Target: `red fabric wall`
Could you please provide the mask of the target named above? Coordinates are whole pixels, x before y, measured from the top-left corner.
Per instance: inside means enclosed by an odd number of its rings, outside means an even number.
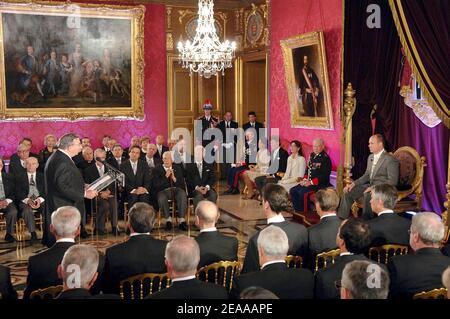
[[[304,154],[310,155],[312,140],[317,137],[324,138],[328,153],[332,160],[334,170],[339,163],[340,150],[339,143],[341,131],[341,126],[339,118],[341,98],[340,89],[342,31],[342,0],[277,0],[271,2],[271,37],[270,60],[270,109],[270,128],[278,128],[285,147],[289,140],[296,139],[302,141]],[[285,72],[280,44],[280,40],[297,35],[313,31],[319,31],[324,30],[328,68],[329,82],[333,113],[334,130],[325,130],[290,128],[289,104],[285,80]]]
[[[33,151],[37,153],[43,146],[43,139],[46,134],[53,133],[58,137],[65,133],[74,132],[82,136],[89,136],[94,147],[101,145],[102,134],[110,134],[119,141],[124,147],[128,146],[133,135],[148,135],[152,138],[161,133],[167,136],[166,61],[165,34],[165,6],[157,4],[145,5],[146,9],[144,25],[145,29],[144,53],[145,67],[145,78],[144,103],[145,117],[144,121],[130,120],[109,120],[79,121],[75,122],[65,121],[15,122],[0,122],[0,156],[7,158],[12,154],[21,138],[25,136],[33,138]]]

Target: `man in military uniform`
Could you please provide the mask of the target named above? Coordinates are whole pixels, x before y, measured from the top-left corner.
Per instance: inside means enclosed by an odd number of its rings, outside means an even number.
[[[331,166],[332,168],[331,161],[328,155],[324,150],[324,143],[322,139],[318,138],[313,141],[313,153],[311,153],[308,163],[308,169],[307,174],[303,179],[299,178],[300,184],[290,189],[290,194],[294,209],[297,212],[306,212],[307,208],[307,199],[308,193],[317,191],[317,190],[331,186],[330,182]]]
[[[198,119],[202,122],[202,143],[203,147],[206,147],[213,139],[209,138],[205,139],[204,135],[206,130],[209,128],[216,128],[217,125],[219,121],[219,119],[211,115],[213,107],[212,104],[210,100],[206,100],[204,106],[203,104],[204,115]]]

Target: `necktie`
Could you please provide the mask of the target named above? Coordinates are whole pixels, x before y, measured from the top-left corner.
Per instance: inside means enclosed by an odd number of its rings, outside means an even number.
[[[120,167],[121,163],[121,158],[116,159],[117,162]]]
[[[231,123],[227,122],[227,128],[230,128],[230,124]]]
[[[153,168],[154,166],[153,158],[149,159],[148,158],[148,163],[149,167]]]
[[[34,174],[32,174],[30,175],[29,186],[29,192],[28,197],[31,198],[37,198],[39,195],[39,193],[36,187],[36,184],[34,178]]]
[[[197,163],[198,170],[199,172],[200,178],[202,178],[202,163]]]
[[[102,166],[103,167],[98,167],[100,177],[104,175],[104,167]]]
[[[136,175],[137,169],[137,163],[132,163],[132,167],[134,175]]]
[[[0,178],[0,200],[4,200],[6,196],[5,197],[5,192],[3,182]]]

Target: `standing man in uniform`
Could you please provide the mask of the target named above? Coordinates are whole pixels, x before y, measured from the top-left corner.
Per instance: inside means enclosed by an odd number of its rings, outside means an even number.
[[[206,138],[204,137],[205,131],[210,128],[214,128],[218,125],[219,119],[211,115],[213,107],[213,106],[210,100],[206,100],[204,106],[203,104],[204,116],[201,117],[197,120],[200,120],[202,125],[202,137],[201,135],[202,143],[203,147],[205,147],[214,139]]]

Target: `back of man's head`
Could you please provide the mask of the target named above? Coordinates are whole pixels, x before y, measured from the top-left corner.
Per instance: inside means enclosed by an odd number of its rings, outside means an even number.
[[[444,272],[442,276],[442,281],[445,288],[447,289],[448,299],[450,299],[450,265]]]
[[[75,238],[78,234],[79,229],[81,220],[81,215],[79,211],[76,207],[68,206],[62,206],[52,213],[51,218],[51,228],[53,233],[57,239],[62,238]]]
[[[274,213],[279,214],[288,210],[289,204],[288,193],[285,188],[280,185],[272,183],[268,183],[270,184],[266,184],[263,190],[263,195],[264,209],[266,210],[270,209]]]
[[[151,232],[154,223],[155,213],[153,207],[146,203],[142,202],[138,202],[131,207],[129,214],[130,226],[133,232],[138,233],[147,233]]]
[[[289,249],[289,245],[288,238],[285,232],[279,227],[274,225],[270,225],[261,231],[258,236],[257,242],[258,250],[261,256],[265,256],[264,261],[260,260],[260,262],[266,262],[269,260],[273,260],[284,259],[287,255]]]
[[[240,294],[240,299],[279,299],[275,294],[268,290],[261,287],[252,286],[243,290]]]
[[[349,252],[355,254],[361,254],[366,252],[369,247],[371,243],[371,234],[369,226],[366,222],[358,219],[349,219],[342,223],[338,233],[338,237],[342,240],[345,245],[345,249]]]
[[[325,213],[329,213],[336,212],[337,209],[339,205],[339,197],[337,193],[334,189],[330,187],[331,188],[322,189],[318,191],[315,195],[316,199],[317,211],[320,216],[322,216],[324,212]]]
[[[175,274],[176,277],[180,277],[189,275],[193,275],[196,273],[198,264],[200,260],[200,250],[198,245],[194,238],[183,235],[180,235],[175,237],[167,244],[165,252],[165,256],[167,265],[169,272],[172,272],[172,276]]]
[[[432,212],[423,212],[417,214],[413,216],[411,226],[411,237],[418,236],[418,241],[421,242],[420,246],[438,247],[444,238],[445,232],[445,228],[443,223],[440,217],[436,214]],[[410,241],[411,247],[416,250],[415,243]]]
[[[219,213],[218,208],[216,204],[210,201],[209,201],[204,200],[199,202],[196,208],[195,213],[198,219],[197,223],[199,228],[201,229],[214,227],[216,222],[217,222],[219,215]]]
[[[356,260],[346,264],[342,273],[341,286],[342,284],[341,293],[341,299],[386,299],[388,295],[390,279],[388,273],[379,265],[369,261]]]
[[[97,250],[93,246],[84,244],[78,244],[70,247],[65,253],[61,265],[60,273],[63,280],[64,285],[66,289],[73,289],[80,288],[89,289],[95,281],[97,277],[97,272],[99,261],[99,255]]]
[[[394,186],[387,184],[378,184],[373,187],[372,193],[372,197],[374,200],[378,200],[382,202],[384,208],[393,210],[397,201],[397,190]]]
[[[67,150],[68,148],[74,144],[74,140],[79,139],[79,138],[76,134],[72,133],[68,133],[68,134],[63,135],[60,139],[58,143],[58,148],[63,150]]]

